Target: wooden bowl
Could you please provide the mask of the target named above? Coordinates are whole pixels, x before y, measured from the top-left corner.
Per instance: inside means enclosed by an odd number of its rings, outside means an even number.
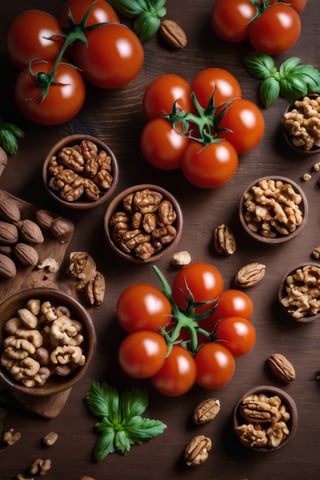
[[[54,198],[58,203],[69,208],[76,209],[90,209],[102,204],[109,200],[112,196],[117,186],[119,174],[118,163],[115,155],[108,145],[98,138],[90,135],[82,134],[73,134],[65,137],[58,141],[51,149],[46,157],[43,165],[42,174],[44,185],[50,196]],[[80,184],[85,180],[86,191],[95,192],[92,196],[84,191],[77,199],[69,199],[64,193],[61,197],[61,190],[58,189],[57,184],[53,179],[58,177],[54,175],[52,168],[52,159],[55,159],[64,148],[70,147],[75,147],[79,150],[81,142],[91,142],[97,146],[98,154],[105,151],[110,160],[108,168],[110,169],[107,175],[111,175],[108,187],[98,186],[100,180],[97,182],[96,170],[98,162],[93,159],[86,159],[81,154],[81,160],[83,163],[67,160],[67,163],[62,164],[62,160],[58,160],[58,169],[61,169],[63,165],[64,169],[70,171],[70,169],[74,171],[74,175],[78,175],[76,182],[80,179]],[[106,173],[102,165],[98,170]],[[78,171],[79,164],[82,171]]]
[[[248,235],[257,241],[266,244],[270,244],[270,245],[288,242],[296,237],[302,232],[306,225],[308,216],[308,202],[305,194],[302,188],[294,181],[289,178],[275,175],[276,176],[268,176],[259,178],[253,181],[246,187],[241,196],[239,206],[239,217],[243,228]],[[255,213],[250,214],[256,224],[256,230],[249,226],[246,216],[248,212],[248,208],[244,205],[248,194],[252,192],[252,188],[257,187],[261,182],[270,181],[278,181],[291,186],[295,194],[300,195],[302,200],[299,206],[302,217],[302,221],[294,230],[289,233],[283,234],[277,232],[273,229],[275,236],[267,236],[262,233],[261,228],[263,221],[261,217],[257,217]],[[276,220],[276,214],[273,208],[267,207],[271,219]],[[260,206],[264,209],[264,204]]]
[[[288,287],[288,279],[294,282],[293,284],[297,290],[306,287],[312,291],[314,290],[314,284],[307,282],[305,284],[301,278],[304,274],[304,270],[314,269],[316,273],[312,276],[319,281],[317,281],[318,285],[317,289],[320,289],[320,264],[313,262],[306,262],[290,268],[283,276],[278,291],[278,300],[282,308],[289,317],[296,321],[304,323],[311,322],[320,318],[320,310],[317,312],[308,309],[304,307],[304,303],[301,303],[301,306],[296,305],[295,307],[286,306],[283,302],[283,300],[288,294],[286,287]],[[295,297],[295,302],[299,301],[299,297]],[[299,278],[294,275],[298,272]],[[316,294],[316,298],[319,299],[319,294]],[[305,291],[302,292],[305,296]],[[310,299],[313,298],[311,295]]]
[[[71,373],[64,375],[59,375],[53,372],[55,367],[54,363],[50,361],[48,363],[40,361],[41,366],[47,363],[47,367],[51,369],[52,373],[43,385],[29,386],[25,386],[19,379],[15,379],[4,365],[2,360],[0,368],[0,380],[11,390],[25,394],[35,396],[46,396],[58,393],[68,389],[80,380],[85,374],[94,354],[96,343],[96,335],[94,326],[90,315],[80,303],[72,297],[62,291],[49,288],[39,287],[22,290],[9,297],[0,304],[0,353],[2,359],[5,346],[5,339],[10,335],[5,326],[7,321],[13,317],[17,317],[19,309],[25,308],[29,299],[39,299],[40,303],[49,302],[55,308],[59,306],[69,310],[72,319],[80,323],[82,327],[81,333],[83,337],[83,341],[80,345],[85,356],[85,361],[82,365],[75,366]],[[47,347],[48,353],[55,348],[52,343],[42,329],[47,322],[40,321],[40,314],[35,316],[39,319],[37,327],[32,328],[31,324],[29,328],[22,322],[19,328],[25,331],[28,330],[42,332],[43,340],[42,346]],[[35,352],[30,351],[28,356],[33,358],[39,361],[39,351]],[[21,336],[12,332],[10,333],[16,337]],[[33,343],[32,337],[29,337],[29,341]]]
[[[296,404],[292,397],[285,391],[277,387],[261,385],[263,386],[257,386],[247,391],[237,402],[233,411],[233,423],[235,432],[244,446],[249,449],[258,452],[267,453],[272,452],[284,447],[294,436],[297,430],[298,418],[298,412]],[[247,425],[251,422],[243,417],[241,411],[241,405],[244,399],[251,395],[258,395],[263,394],[269,397],[277,396],[281,399],[281,404],[285,406],[286,410],[290,415],[289,419],[285,421],[285,422],[290,433],[276,446],[250,446],[249,444],[242,442],[239,433],[236,428],[242,425]],[[259,423],[265,431],[271,426],[271,422]],[[255,426],[255,423],[251,424]]]
[[[122,258],[132,263],[142,264],[159,260],[162,256],[167,254],[177,246],[181,238],[183,226],[183,215],[179,204],[174,196],[169,192],[160,186],[149,184],[140,184],[128,188],[121,192],[111,201],[106,210],[104,218],[104,226],[105,236],[108,244],[114,252]],[[143,257],[137,254],[137,250],[124,248],[118,234],[115,233],[115,229],[113,224],[114,215],[123,212],[127,215],[127,222],[130,227],[126,229],[131,231],[135,229],[132,224],[133,219],[132,214],[139,209],[135,205],[130,213],[124,209],[124,200],[138,194],[143,191],[149,191],[154,192],[162,197],[161,202],[166,201],[170,204],[175,215],[175,219],[169,227],[174,227],[175,231],[175,237],[169,242],[164,244],[160,247],[153,247],[156,243],[151,239],[154,238],[155,230],[161,228],[162,223],[159,224],[159,213],[158,206],[153,215],[158,218],[154,227],[148,229],[153,231],[148,233],[141,225],[137,228],[143,234],[146,241],[152,252],[148,257]]]

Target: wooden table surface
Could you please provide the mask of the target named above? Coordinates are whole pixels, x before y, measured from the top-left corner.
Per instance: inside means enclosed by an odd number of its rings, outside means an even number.
[[[320,366],[318,323],[298,324],[285,318],[277,303],[277,291],[280,280],[289,267],[310,260],[311,250],[320,243],[319,228],[319,198],[318,174],[314,174],[309,182],[301,182],[302,175],[310,170],[318,156],[297,156],[284,145],[279,129],[280,117],[288,102],[280,98],[269,110],[262,110],[267,125],[264,138],[254,150],[241,157],[239,168],[234,177],[226,186],[212,191],[201,190],[188,184],[179,172],[169,173],[156,170],[146,163],[139,150],[139,135],[144,122],[141,103],[144,90],[150,81],[163,73],[177,73],[189,80],[200,70],[212,66],[223,67],[235,75],[241,84],[244,97],[257,101],[257,81],[249,76],[241,62],[245,54],[252,50],[248,44],[227,44],[217,39],[209,27],[209,15],[213,0],[168,0],[167,5],[168,17],[179,22],[188,35],[188,46],[179,52],[165,48],[156,35],[145,46],[145,61],[142,71],[133,82],[121,90],[105,91],[89,87],[86,104],[78,116],[64,126],[44,127],[31,124],[17,113],[12,98],[13,84],[16,72],[8,63],[5,53],[6,27],[15,15],[24,9],[41,8],[54,13],[59,11],[60,1],[36,0],[0,3],[1,114],[4,119],[17,122],[26,132],[18,154],[9,159],[8,165],[0,179],[0,188],[41,208],[50,209],[75,221],[75,233],[69,250],[86,250],[96,258],[98,269],[106,276],[107,288],[104,304],[93,312],[98,341],[95,357],[85,377],[73,389],[64,409],[57,418],[45,419],[9,405],[5,426],[22,432],[22,439],[9,449],[0,450],[0,480],[8,480],[27,468],[36,457],[52,459],[52,469],[45,478],[49,480],[78,480],[85,475],[101,480],[115,478],[131,480],[152,474],[154,480],[192,478],[207,480],[285,480],[315,480],[320,478],[319,439],[320,426],[319,405],[320,385],[315,378]],[[83,132],[98,136],[109,144],[119,159],[120,179],[117,191],[137,183],[154,183],[169,189],[179,199],[184,215],[184,230],[179,249],[190,251],[193,261],[209,261],[221,270],[227,287],[232,286],[234,276],[240,266],[253,260],[267,265],[264,281],[247,291],[254,303],[255,311],[252,319],[257,331],[257,346],[246,356],[238,359],[234,378],[227,386],[212,392],[197,388],[179,398],[166,398],[152,390],[146,381],[137,384],[149,389],[150,403],[147,413],[149,417],[160,419],[168,425],[165,433],[141,446],[134,446],[126,456],[112,454],[100,463],[92,462],[92,451],[97,437],[93,430],[95,420],[88,412],[83,398],[94,380],[105,381],[120,388],[135,384],[118,371],[116,356],[117,346],[123,335],[116,323],[115,307],[118,296],[126,286],[139,281],[157,283],[150,265],[129,265],[124,263],[106,246],[103,230],[104,205],[86,212],[75,212],[57,206],[44,190],[41,179],[41,166],[47,152],[53,143],[66,134]],[[269,247],[250,242],[241,229],[237,215],[240,193],[252,179],[269,174],[288,176],[302,185],[310,204],[307,228],[301,235],[287,244]],[[257,454],[242,448],[232,429],[232,409],[239,397],[253,386],[263,384],[281,386],[296,399],[299,415],[297,434],[285,448],[270,454]],[[289,52],[278,57],[277,63],[290,56],[299,56],[303,63],[319,67],[320,33],[318,0],[310,0],[302,14],[302,36]],[[184,466],[183,453],[192,436],[202,433],[213,439],[213,449],[207,462],[191,471]],[[297,380],[284,386],[265,370],[265,361],[268,355],[277,351],[285,354],[296,367]],[[226,258],[218,257],[210,247],[214,227],[222,223],[230,225],[236,236],[238,248],[234,256]],[[219,398],[222,408],[217,418],[203,427],[195,427],[190,420],[191,413],[198,402],[210,396]],[[59,434],[58,442],[49,450],[42,449],[40,439],[51,429]],[[168,255],[157,263],[170,282],[174,275]],[[1,391],[1,400],[6,401],[6,393]]]

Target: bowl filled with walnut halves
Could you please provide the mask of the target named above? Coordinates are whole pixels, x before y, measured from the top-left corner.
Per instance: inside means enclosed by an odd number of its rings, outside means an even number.
[[[320,95],[315,93],[316,94],[310,94],[298,99],[289,105],[282,116],[281,121],[282,130],[286,141],[296,152],[307,154],[320,153]]]
[[[52,147],[45,160],[43,166],[42,174],[45,187],[51,196],[59,203],[70,208],[77,209],[89,209],[94,207],[100,205],[110,199],[115,190],[117,185],[119,172],[117,160],[112,150],[102,141],[94,136],[83,134],[75,134],[63,138]]]
[[[278,294],[278,299],[282,307],[288,316],[293,319],[300,322],[310,322],[320,318],[320,265],[315,263],[309,263],[301,264],[291,268],[283,277],[280,283]]]
[[[270,386],[258,386],[251,389],[242,396],[235,405],[233,416],[234,429],[242,445],[250,449],[261,452],[271,452],[279,449],[286,445],[290,439],[294,436],[297,428],[298,416],[297,408],[294,400],[288,393],[278,387]]]
[[[239,207],[239,215],[241,224],[248,235],[260,242],[268,244],[277,244],[286,242],[294,238],[301,233],[306,225],[308,216],[308,204],[306,196],[302,188],[295,182],[287,177],[277,176],[267,176],[255,180],[248,185],[241,196]]]
[[[19,291],[2,302],[0,306],[0,380],[11,390],[30,395],[40,396],[51,395],[66,390],[71,387],[83,377],[92,359],[96,343],[96,335],[92,320],[88,312],[77,300],[60,290],[44,287],[37,287]]]
[[[111,201],[106,210],[104,220],[104,229],[107,242],[112,249],[123,259],[136,263],[143,263],[155,261],[176,247],[181,238],[183,225],[183,217],[179,204],[176,199],[171,193],[159,186],[148,184],[140,184],[128,188],[120,193]]]

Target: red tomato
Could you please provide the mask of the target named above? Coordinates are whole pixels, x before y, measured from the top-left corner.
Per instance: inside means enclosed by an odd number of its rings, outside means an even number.
[[[187,147],[183,155],[181,165],[183,174],[190,183],[201,188],[215,188],[223,185],[231,179],[237,170],[238,164],[238,155],[233,145],[225,140],[221,140],[204,146],[200,143],[192,140]]]
[[[225,102],[242,96],[242,93],[240,85],[236,78],[229,72],[221,68],[216,68],[214,67],[202,70],[194,77],[191,83],[191,90],[194,92],[199,103],[204,108],[206,108],[211,97],[214,91],[215,93],[215,104],[218,105]]]
[[[191,96],[191,85],[182,77],[175,74],[163,74],[152,81],[147,87],[144,93],[143,100],[143,109],[145,117],[149,120],[165,114],[169,114],[172,110],[173,104],[177,100],[177,105],[182,110],[191,111],[193,107]]]
[[[172,284],[172,292],[174,300],[180,309],[184,310],[187,306],[187,299],[189,296],[189,291],[191,291],[195,302],[209,302],[208,307],[202,307],[200,310],[205,310],[211,307],[214,302],[222,293],[224,286],[223,278],[219,270],[212,265],[204,262],[194,262],[182,268],[176,275]]]
[[[136,331],[126,336],[119,346],[118,357],[120,365],[123,370],[128,376],[141,379],[150,377],[156,374],[161,369],[164,364],[167,351],[167,345],[163,336],[158,333],[150,331]]]
[[[213,5],[211,13],[211,25],[215,33],[222,39],[229,42],[238,42],[244,40],[248,35],[248,25],[250,21],[256,14],[256,7],[248,0],[216,0]]]
[[[295,44],[299,37],[301,32],[301,22],[299,14],[291,6],[281,3],[275,3],[270,6],[255,20],[250,23],[249,28],[249,39],[254,49],[272,55],[279,54],[288,50]]]
[[[201,347],[195,356],[195,360],[197,371],[196,383],[204,388],[213,389],[222,387],[230,381],[235,371],[235,361],[234,357],[228,349],[219,343],[215,342],[210,342]]]
[[[178,345],[174,345],[170,354],[166,359],[162,368],[151,379],[153,386],[161,393],[168,396],[179,396],[185,393],[191,389],[195,382],[196,376],[196,368],[194,359],[190,353],[182,347]]]
[[[250,319],[253,313],[254,309],[253,303],[250,297],[244,292],[240,290],[234,289],[229,289],[223,291],[220,296],[220,299],[217,307],[212,314],[211,318],[215,321],[228,316],[240,316],[245,318]]]
[[[21,71],[16,80],[14,94],[17,105],[22,114],[32,121],[44,125],[56,125],[64,123],[70,120],[79,112],[83,105],[85,100],[85,85],[82,77],[78,70],[67,64],[61,62],[58,66],[54,80],[58,84],[49,86],[49,90],[44,100],[41,100],[41,89],[37,84],[34,77],[30,73],[28,67]],[[50,74],[53,66],[53,62],[42,62],[40,61],[32,64],[32,71],[41,76]]]
[[[261,140],[264,134],[265,127],[265,123],[263,115],[261,111],[252,101],[245,99],[237,99],[232,101],[230,106],[226,111],[222,119],[219,123],[219,128],[229,129],[231,131],[223,131],[219,132],[218,136],[227,140],[234,146],[238,154],[242,154],[254,148]]]
[[[10,24],[6,36],[6,43],[8,55],[11,62],[20,68],[22,68],[34,59],[50,60],[54,60],[59,52],[62,44],[62,39],[58,36],[62,31],[57,19],[52,15],[46,11],[31,9],[33,10],[26,10],[17,15]]]
[[[69,27],[68,18],[68,9],[71,12],[73,20],[76,24],[80,23],[89,7],[91,6],[89,15],[88,15],[85,26],[88,26],[100,23],[107,22],[119,23],[120,21],[118,15],[112,6],[104,0],[95,0],[94,2],[91,0],[68,0],[64,2],[61,12],[60,11],[59,20],[63,27]]]
[[[118,88],[126,85],[134,79],[138,74],[142,67],[144,59],[144,51],[141,42],[133,31],[125,25],[113,23],[110,23],[86,32],[86,36],[88,43],[88,47],[80,41],[73,45],[72,53],[75,64],[81,69],[83,74],[89,82],[98,87],[109,89]]]
[[[269,5],[280,2],[288,4],[296,10],[297,12],[301,12],[305,7],[307,3],[307,0],[269,0]],[[263,1],[264,0],[260,0],[261,5]]]
[[[181,165],[181,158],[189,143],[189,139],[175,130],[169,121],[163,118],[158,117],[146,123],[141,133],[140,142],[140,147],[143,155],[148,162],[155,167],[165,170],[171,170],[179,168]]]
[[[217,341],[219,341],[236,357],[247,354],[253,347],[256,341],[256,333],[254,325],[247,319],[237,316],[229,316],[231,317],[226,317],[217,324],[216,335]]]
[[[137,283],[130,286],[123,290],[118,299],[116,309],[117,319],[121,327],[126,331],[130,333],[134,331],[143,330],[150,330],[157,331],[159,327],[167,324],[171,319],[171,305],[169,301],[162,291],[152,285],[143,283]]]

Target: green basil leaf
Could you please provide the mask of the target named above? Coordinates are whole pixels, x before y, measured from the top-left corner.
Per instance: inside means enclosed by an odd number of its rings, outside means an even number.
[[[281,80],[280,83],[280,95],[287,100],[291,102],[297,99],[302,96],[306,95],[308,92],[307,86],[305,82],[297,77],[288,77]]]
[[[126,432],[122,430],[123,431],[118,431],[115,433],[114,444],[117,451],[125,455],[130,450],[131,446],[134,442],[131,441]]]
[[[141,42],[145,42],[150,38],[159,30],[161,22],[159,18],[151,13],[147,12],[143,12],[135,19],[133,28],[135,32],[141,41]]]
[[[253,53],[255,54],[250,54],[245,57],[243,62],[247,69],[250,74],[255,78],[263,80],[269,77],[273,73],[275,72],[275,64],[273,58],[269,55],[262,53]]]
[[[18,149],[18,144],[17,140],[15,136],[11,131],[4,129],[0,129],[0,145],[8,154],[13,155],[17,153]]]
[[[95,445],[94,452],[94,454],[95,460],[99,462],[107,456],[115,451],[114,441],[115,435],[114,429],[112,428],[110,429],[105,429],[99,436]]]
[[[310,90],[308,91],[311,93],[312,88],[317,89],[319,89],[320,83],[320,71],[318,70],[314,67],[310,65],[299,65],[292,71],[292,75],[297,76],[303,76],[304,80],[307,84]]]
[[[284,75],[291,71],[294,68],[300,63],[300,58],[296,57],[290,57],[281,64],[279,70],[280,75]]]
[[[86,396],[86,401],[88,405],[91,412],[94,415],[98,417],[117,417],[119,410],[119,395],[116,389],[113,388],[105,383],[94,382],[90,390]]]
[[[157,436],[163,433],[167,426],[162,422],[158,420],[155,420],[147,418],[140,418],[140,421],[135,420],[132,426],[129,421],[126,425],[127,434],[131,441],[136,444],[140,444]]]
[[[279,97],[280,89],[279,81],[272,77],[269,77],[262,82],[259,89],[260,98],[265,108],[269,108],[277,99]]]
[[[148,395],[145,390],[135,389],[129,390],[131,391],[126,390],[121,393],[120,400],[121,415],[123,419],[130,418],[136,416],[142,415],[145,411],[148,405]]]
[[[116,10],[117,10],[126,17],[131,18],[135,17],[143,12],[147,10],[146,0],[113,0],[112,3]]]

